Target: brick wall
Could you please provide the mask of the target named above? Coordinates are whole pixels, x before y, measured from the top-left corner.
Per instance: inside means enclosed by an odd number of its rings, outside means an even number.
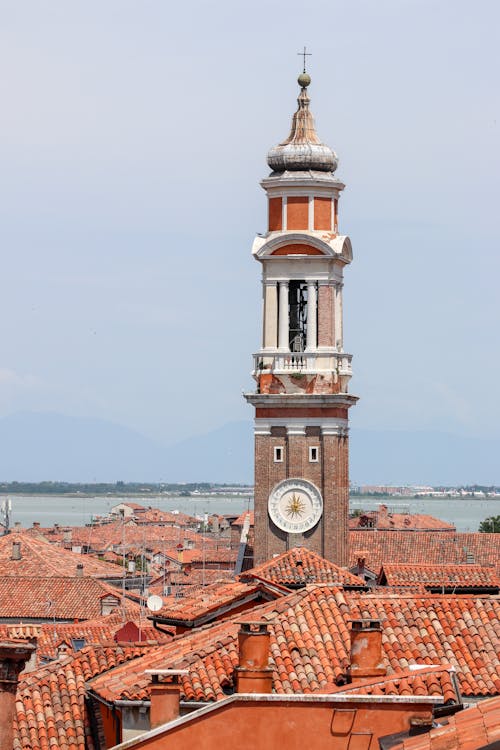
[[[307,428],[306,434],[287,435],[285,429],[273,428],[272,435],[256,435],[255,442],[255,531],[254,564],[259,564],[288,549],[288,535],[273,525],[267,511],[269,495],[276,484],[287,478],[300,478],[310,481],[318,487],[322,493],[324,506],[322,519],[313,529],[301,535],[293,535],[292,546],[300,543],[339,565],[347,565],[348,557],[348,438],[336,435],[321,435],[319,428]],[[283,447],[283,462],[274,462],[274,447]],[[310,462],[309,457],[309,447],[318,447],[318,462]]]

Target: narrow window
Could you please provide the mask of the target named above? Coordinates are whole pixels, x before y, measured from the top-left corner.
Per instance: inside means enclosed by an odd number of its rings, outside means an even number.
[[[281,447],[274,447],[274,462],[282,462],[283,460],[283,448]]]
[[[309,461],[312,462],[318,462],[318,447],[309,447]]]

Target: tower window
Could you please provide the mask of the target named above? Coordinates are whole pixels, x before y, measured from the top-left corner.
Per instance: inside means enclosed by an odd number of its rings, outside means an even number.
[[[283,447],[274,447],[274,462],[283,462]]]
[[[318,462],[319,458],[319,451],[318,447],[309,447],[309,461],[312,462]]]

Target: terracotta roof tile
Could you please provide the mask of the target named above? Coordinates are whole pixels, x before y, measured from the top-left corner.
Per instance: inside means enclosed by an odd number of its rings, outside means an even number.
[[[318,583],[336,585],[365,586],[365,581],[304,547],[296,547],[279,555],[264,563],[244,572],[240,576],[240,580],[249,580],[253,578],[263,579],[287,586],[303,586],[309,583]]]
[[[454,525],[441,520],[430,515],[413,513],[393,513],[388,510],[386,506],[380,505],[378,510],[368,511],[362,513],[358,516],[349,519],[349,528],[353,530],[358,529],[365,531],[375,530],[426,531],[439,531],[452,532],[457,529]]]
[[[83,565],[84,574],[99,578],[111,579],[121,577],[121,570],[115,566],[98,560],[92,557],[71,552],[49,543],[46,539],[29,533],[20,531],[0,537],[0,577],[11,576],[77,576],[77,565]],[[12,559],[12,547],[14,542],[19,543],[21,556],[19,560]]]
[[[250,527],[254,527],[254,511],[245,511],[232,522],[231,526],[242,527],[247,516],[250,518]]]
[[[399,563],[406,564],[447,564],[460,565],[467,562],[467,555],[472,557],[474,563],[482,566],[495,568],[500,576],[500,533],[488,533],[434,532],[430,534],[426,532],[373,531],[351,531],[349,535],[351,555],[350,565],[354,567],[357,563],[358,551],[363,550],[366,567],[375,572],[379,571],[382,565]]]
[[[424,680],[424,673],[409,680],[395,675],[413,664],[425,665],[449,664],[455,668],[461,691],[467,695],[490,695],[500,692],[500,601],[493,597],[385,597],[344,591],[315,585],[245,612],[244,619],[268,619],[271,633],[271,660],[274,692],[283,694],[300,691],[308,693],[324,689],[342,679],[349,661],[349,621],[353,618],[366,617],[382,620],[384,658],[390,676],[394,675],[393,689],[410,694],[430,689],[429,684],[436,678],[430,673]],[[224,695],[224,688],[232,685],[234,666],[238,663],[237,634],[241,615],[176,638],[171,643],[154,650],[134,665],[121,667],[93,683],[94,690],[107,700],[125,699],[142,700],[149,696],[149,681],[143,671],[151,667],[181,667],[189,669],[189,675],[183,679],[183,693],[186,700],[216,700]],[[450,686],[441,681],[439,688],[451,700]]]
[[[67,620],[96,618],[102,614],[103,598],[109,598],[109,605],[113,607],[113,600],[117,600],[115,606],[120,606],[122,598],[119,590],[97,579],[88,577],[57,577],[53,575],[48,577],[23,576],[0,578],[0,618],[4,619],[9,618],[17,620],[28,619]],[[135,607],[137,613],[140,607],[129,602],[126,607]]]
[[[258,581],[247,583],[232,580],[230,581],[219,581],[208,585],[187,596],[180,598],[176,595],[172,595],[165,598],[163,608],[154,615],[156,617],[181,623],[191,623],[203,621],[207,621],[221,611],[229,611],[244,604],[258,598],[259,594],[266,592],[268,598],[275,598],[289,592],[282,587],[275,587],[273,593],[262,583]]]
[[[499,580],[495,569],[472,564],[450,565],[428,564],[394,564],[384,563],[378,578],[379,582],[384,583],[389,586],[396,586],[401,587],[421,584],[426,587],[439,587],[437,586],[464,588],[498,588]]]
[[[494,698],[489,700],[482,701],[476,705],[449,717],[443,725],[432,729],[429,733],[405,739],[401,744],[396,746],[393,750],[452,750],[475,750],[500,741],[500,698]]]
[[[124,647],[115,645],[111,647],[86,648],[73,655],[21,676],[17,691],[13,750],[53,750],[54,746],[60,750],[95,750],[85,705],[86,681],[128,660],[137,658],[143,654],[144,649],[136,646]]]

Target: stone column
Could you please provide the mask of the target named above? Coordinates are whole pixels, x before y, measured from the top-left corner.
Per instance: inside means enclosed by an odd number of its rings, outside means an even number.
[[[263,323],[263,347],[269,349],[274,349],[277,344],[277,292],[276,283],[270,283],[264,282],[264,300]]]
[[[289,351],[289,290],[288,281],[279,281],[279,320],[278,343],[278,348],[282,351]]]
[[[334,344],[338,351],[343,351],[342,308],[342,290],[343,284],[339,281],[335,286],[334,313]]]
[[[315,281],[307,281],[307,336],[306,351],[315,351],[317,347],[317,289]]]
[[[331,347],[333,344],[333,322],[332,287],[327,283],[319,283],[318,288],[318,347]]]

